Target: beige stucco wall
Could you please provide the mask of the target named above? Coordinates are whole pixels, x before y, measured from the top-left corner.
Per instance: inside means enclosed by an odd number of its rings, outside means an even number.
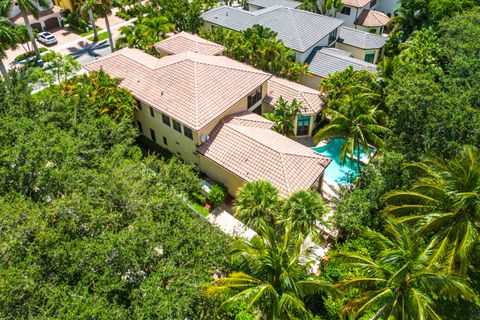
[[[374,64],[375,63],[379,62],[378,61],[380,49],[365,50],[352,46],[337,42],[335,45],[335,48],[347,51],[351,53],[352,53],[353,58],[355,58],[364,61],[365,59],[365,54],[368,52],[375,52]]]
[[[137,110],[135,113],[136,120],[141,122],[143,131],[143,135],[150,139],[150,129],[155,130],[156,142],[157,144],[167,149],[184,160],[191,163],[198,163],[198,157],[196,154],[196,146],[194,142],[198,140],[198,136],[197,132],[193,131],[193,140],[190,139],[183,134],[183,123],[182,126],[182,133],[178,132],[174,129],[171,120],[171,126],[168,126],[162,122],[162,114],[154,109],[155,118],[150,116],[150,107],[142,102],[142,110]],[[167,141],[167,145],[164,144],[163,137],[166,137]]]
[[[230,195],[235,196],[238,190],[245,182],[244,180],[212,161],[208,159],[204,156],[200,154],[199,159],[200,160],[199,165],[200,170],[206,174],[212,179],[225,185],[227,188]]]
[[[171,54],[161,49],[157,49],[158,54],[159,52],[159,57],[161,58],[166,56],[171,55]]]
[[[377,27],[367,27],[360,25],[356,25],[355,28],[359,30],[360,30],[371,33],[369,32],[374,29],[375,31],[374,35],[375,34],[380,35],[383,31],[383,26]]]
[[[303,76],[300,79],[300,83],[309,87],[316,90],[319,90],[320,86],[320,82],[322,78],[318,76],[311,74],[313,75]]]

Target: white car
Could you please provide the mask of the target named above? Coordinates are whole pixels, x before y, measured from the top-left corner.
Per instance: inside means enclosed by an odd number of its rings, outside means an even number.
[[[38,41],[46,45],[56,44],[57,42],[57,40],[55,36],[49,32],[42,32],[38,34]]]

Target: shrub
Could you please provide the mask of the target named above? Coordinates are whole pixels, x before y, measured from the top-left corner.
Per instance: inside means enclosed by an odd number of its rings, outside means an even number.
[[[64,23],[69,25],[70,29],[71,29],[76,32],[83,33],[89,31],[90,27],[90,26],[89,22],[84,19],[80,16],[76,14],[72,13],[67,13],[64,18]]]
[[[209,203],[213,205],[215,208],[221,205],[225,200],[227,196],[227,194],[224,186],[219,184],[213,184],[211,187],[210,192],[207,198]]]
[[[192,193],[192,197],[195,202],[199,204],[204,205],[206,202],[206,196],[205,196],[202,194],[197,192],[193,192],[195,193]]]

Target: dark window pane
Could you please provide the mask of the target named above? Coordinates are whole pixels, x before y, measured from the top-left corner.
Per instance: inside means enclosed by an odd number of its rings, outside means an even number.
[[[374,52],[370,53],[366,53],[365,55],[365,59],[363,59],[367,62],[372,63],[374,62],[375,54]]]
[[[167,125],[168,126],[170,126],[170,118],[164,114],[162,114],[162,119],[163,123]]]
[[[150,115],[153,117],[155,117],[154,111],[152,107],[150,107]]]
[[[174,120],[172,120],[173,124],[173,128],[177,131],[181,133],[181,124],[178,122]]]
[[[251,107],[261,100],[262,96],[262,88],[261,86],[258,88],[247,97],[247,107],[249,108]]]
[[[297,123],[297,135],[299,136],[304,135],[308,135],[309,133],[310,120],[310,116],[298,116]]]
[[[142,106],[140,101],[137,99],[136,102],[137,108],[140,110],[142,110]]]
[[[142,125],[140,121],[137,121],[137,125],[140,133],[143,134],[143,130]]]
[[[191,129],[187,127],[184,126],[184,135],[189,138],[193,140],[193,133]]]
[[[163,141],[165,145],[168,145],[167,140],[167,138],[163,136]]]
[[[151,139],[152,141],[156,142],[156,140],[155,131],[152,129],[150,129],[150,133]]]
[[[351,11],[351,8],[349,7],[343,7],[343,9],[341,11],[342,14],[346,15],[350,15]]]

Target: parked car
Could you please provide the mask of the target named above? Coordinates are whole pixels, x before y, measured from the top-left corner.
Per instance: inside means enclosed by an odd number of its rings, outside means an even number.
[[[46,45],[56,44],[57,42],[57,40],[55,36],[49,32],[42,32],[38,34],[38,40],[42,43]]]

